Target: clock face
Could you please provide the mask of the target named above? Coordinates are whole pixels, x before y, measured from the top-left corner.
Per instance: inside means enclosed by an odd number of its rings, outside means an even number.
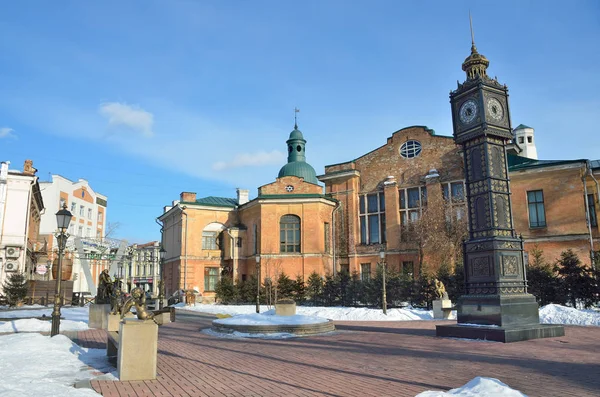
[[[487,115],[490,116],[491,120],[496,121],[501,121],[503,119],[504,113],[502,105],[498,99],[494,98],[489,98],[487,101],[486,105]]]
[[[476,118],[478,111],[477,103],[473,99],[469,99],[462,104],[459,111],[459,118],[463,124],[470,124]]]

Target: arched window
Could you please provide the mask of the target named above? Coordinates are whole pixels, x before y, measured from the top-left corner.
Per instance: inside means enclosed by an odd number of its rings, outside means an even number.
[[[222,244],[221,239],[222,231],[225,227],[219,223],[214,222],[204,227],[202,234],[202,250],[218,250],[222,248]]]
[[[300,253],[300,246],[301,242],[300,237],[300,218],[295,215],[283,215],[280,220],[280,253]]]

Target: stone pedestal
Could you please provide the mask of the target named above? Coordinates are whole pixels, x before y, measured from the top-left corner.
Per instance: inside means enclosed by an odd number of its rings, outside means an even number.
[[[103,329],[107,329],[108,325],[108,316],[110,312],[111,304],[98,304],[92,303],[89,307],[89,317],[88,324],[89,328]]]
[[[276,303],[275,307],[276,313],[275,312],[276,315],[285,316],[292,316],[296,314],[296,303],[294,302],[287,303]]]
[[[118,332],[119,330],[121,318],[119,314],[108,314],[108,318],[107,329],[108,332]]]
[[[158,327],[156,323],[152,320],[144,320],[126,318],[120,323],[119,338],[120,336],[117,368],[120,381],[148,380],[156,379]]]
[[[171,322],[171,313],[169,312],[160,312],[162,313],[155,314],[154,320],[158,325],[162,325],[167,324]]]
[[[433,301],[433,315],[434,319],[441,319],[448,320],[450,317],[452,309],[452,302],[448,299],[438,299]]]

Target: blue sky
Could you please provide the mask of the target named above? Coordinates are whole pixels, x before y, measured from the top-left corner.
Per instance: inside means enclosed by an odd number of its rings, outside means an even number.
[[[285,141],[293,126],[294,106],[300,108],[299,126],[307,140],[307,159],[321,175],[325,165],[350,160],[382,145],[394,131],[412,125],[427,125],[441,135],[452,135],[448,92],[465,79],[460,65],[470,50],[469,9],[472,13],[477,47],[490,61],[488,73],[509,86],[513,127],[521,123],[534,127],[540,159],[600,158],[600,77],[600,3],[596,1],[393,1],[281,0],[233,1],[169,0],[37,1],[1,2],[0,8],[0,160],[12,162],[11,168],[20,168],[25,158],[33,159],[42,181],[55,172],[73,180],[85,177],[95,190],[108,196],[108,222],[120,222],[118,236],[135,243],[160,238],[155,218],[182,191],[198,192],[199,197],[214,195],[235,198],[235,187],[248,188],[254,198],[258,186],[272,182],[286,159]]]

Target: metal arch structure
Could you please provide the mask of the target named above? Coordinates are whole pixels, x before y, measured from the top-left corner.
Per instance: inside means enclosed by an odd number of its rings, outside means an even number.
[[[98,259],[106,260],[110,260],[109,274],[114,274],[117,272],[118,264],[126,259],[127,251],[127,240],[122,240],[107,238],[87,238],[75,237],[72,244],[69,248],[76,253],[87,282],[89,291],[94,294],[97,289],[96,283],[93,279],[89,262],[89,258],[84,250],[86,247],[90,250],[96,251],[93,253],[98,255]],[[111,254],[116,248],[116,254]]]

